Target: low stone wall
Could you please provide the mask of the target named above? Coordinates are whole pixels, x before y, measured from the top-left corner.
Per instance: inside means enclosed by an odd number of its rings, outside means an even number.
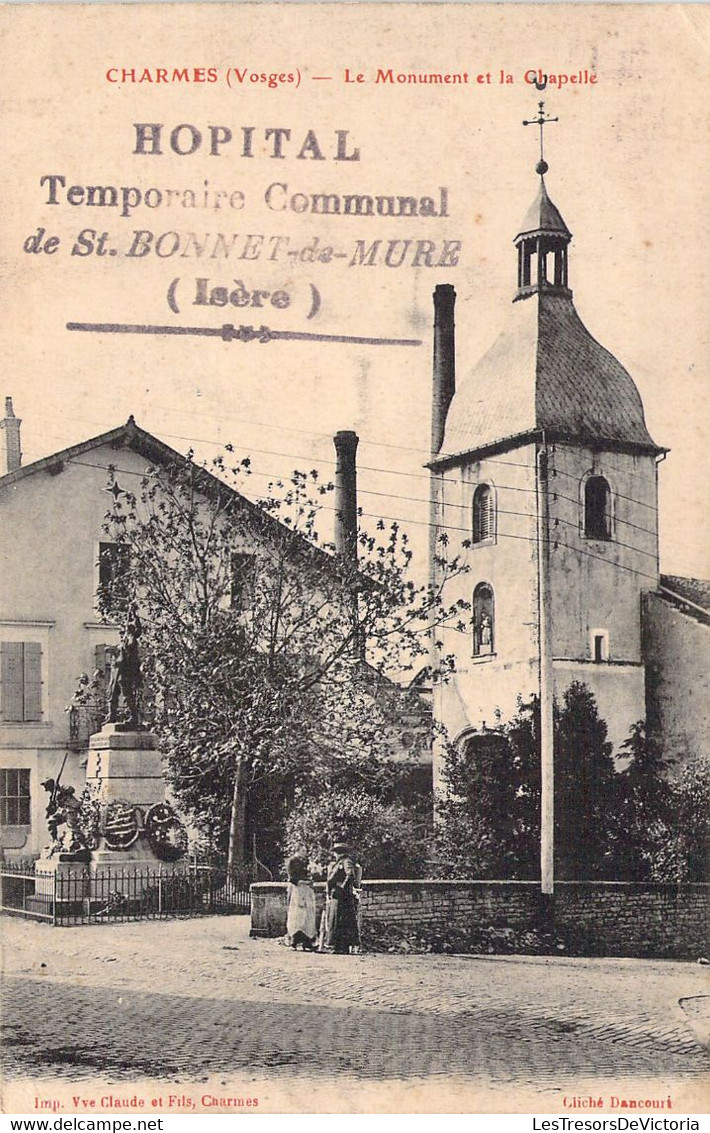
[[[676,958],[696,958],[707,955],[710,945],[710,885],[702,884],[673,885],[606,882],[582,882],[578,883],[560,883],[556,888],[554,907],[556,928],[567,936],[583,954],[618,956],[650,956]]]
[[[404,932],[467,931],[491,927],[527,931],[550,929],[566,943],[568,953],[588,955],[696,958],[709,952],[710,886],[697,884],[682,886],[612,882],[557,882],[553,901],[544,898],[537,882],[412,880],[367,880],[362,887],[362,923],[380,925]],[[280,936],[286,932],[286,883],[259,883],[252,886],[252,936]],[[316,886],[318,909],[323,908],[323,884]]]

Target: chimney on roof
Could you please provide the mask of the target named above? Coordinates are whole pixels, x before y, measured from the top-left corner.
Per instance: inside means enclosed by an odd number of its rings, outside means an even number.
[[[441,284],[436,286],[433,294],[434,309],[433,384],[431,450],[433,456],[439,453],[444,439],[447,414],[455,392],[455,349],[454,312],[456,293],[452,284]]]
[[[336,433],[334,439],[336,454],[335,489],[335,511],[334,540],[336,552],[354,563],[357,559],[357,540],[358,526],[357,505],[356,454],[359,438],[354,431],[343,430]]]
[[[15,417],[11,397],[5,397],[5,417],[0,422],[0,435],[2,439],[0,446],[0,476],[20,468],[22,455],[20,441],[20,432],[21,420]]]

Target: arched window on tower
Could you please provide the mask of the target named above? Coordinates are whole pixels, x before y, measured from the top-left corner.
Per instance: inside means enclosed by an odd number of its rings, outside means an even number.
[[[476,544],[494,540],[496,532],[496,514],[494,490],[490,484],[480,484],[475,490],[473,498],[472,511],[472,542]]]
[[[473,656],[480,656],[493,655],[495,650],[495,601],[492,587],[487,583],[481,582],[476,587],[473,593]]]
[[[608,482],[603,476],[591,475],[586,480],[584,484],[584,535],[589,538],[609,540],[612,536],[612,493]]]

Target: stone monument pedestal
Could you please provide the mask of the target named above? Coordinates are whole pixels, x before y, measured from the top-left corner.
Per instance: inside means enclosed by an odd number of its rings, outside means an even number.
[[[120,724],[105,724],[101,731],[92,735],[89,740],[89,754],[87,766],[87,784],[96,786],[103,801],[108,802],[118,800],[132,803],[143,808],[165,801],[165,788],[160,754],[157,749],[157,738],[152,732],[131,730]]]
[[[88,849],[77,853],[57,853],[36,862],[36,895],[44,902],[55,901],[61,910],[98,912],[103,908],[131,914],[144,907],[151,910],[165,908],[166,887],[173,878],[182,876],[188,868],[184,858],[186,839],[184,830],[167,800],[160,753],[157,749],[157,737],[151,732],[132,729],[120,724],[108,724],[90,738],[86,785],[93,788],[94,803],[101,818]]]
[[[30,899],[34,910],[51,915],[55,905],[65,914],[71,911],[80,916],[90,896],[89,879],[89,855],[87,851],[84,855],[59,853],[51,857],[37,859],[35,866],[35,890],[34,897]]]
[[[163,871],[170,874],[184,871],[184,865],[170,855],[162,852],[155,837],[157,827],[150,821],[160,803],[168,811],[161,757],[157,747],[157,738],[152,732],[132,729],[123,724],[105,724],[101,731],[90,737],[87,770],[87,785],[95,787],[97,797],[106,807],[106,817],[99,846],[92,850],[90,868],[95,878],[108,878],[112,873],[126,879],[133,875]],[[131,814],[136,827],[131,826]]]

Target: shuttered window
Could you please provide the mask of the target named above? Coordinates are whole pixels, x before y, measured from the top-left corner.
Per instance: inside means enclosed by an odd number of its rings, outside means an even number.
[[[0,719],[9,722],[27,722],[40,721],[42,716],[41,644],[34,642],[3,642],[0,648]]]
[[[472,521],[473,544],[492,540],[495,536],[495,503],[492,488],[487,484],[482,484],[476,488],[473,499],[473,511]]]
[[[104,697],[108,683],[110,663],[110,654],[114,651],[116,647],[102,643],[95,646],[95,652],[94,661],[100,695]]]
[[[1,769],[0,774],[0,826],[7,826],[30,825],[30,769]]]

